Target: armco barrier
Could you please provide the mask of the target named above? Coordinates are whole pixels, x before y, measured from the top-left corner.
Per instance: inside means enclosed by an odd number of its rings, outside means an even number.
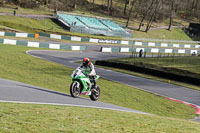
[[[198,74],[187,71],[182,70],[173,68],[161,68],[160,70],[154,65],[149,65],[148,67],[143,67],[143,66],[142,62],[138,62],[137,64],[127,64],[114,62],[104,61],[96,61],[96,63],[94,64],[109,67],[119,68],[121,69],[128,70],[132,71],[137,72],[148,74],[149,74],[160,77],[182,82],[189,83],[195,85],[200,85],[200,75]],[[177,74],[170,72],[170,70],[179,72],[179,74]],[[183,73],[186,75],[181,75]],[[147,64],[145,65],[147,66]]]
[[[129,45],[140,46],[157,47],[162,47],[177,48],[181,48],[188,49],[190,48],[195,49],[199,49],[200,47],[200,45],[183,44],[170,44],[166,43],[150,42],[141,42],[137,41],[121,40],[111,40],[99,39],[83,37],[77,37],[73,36],[61,35],[50,34],[39,32],[40,37],[41,36],[44,36],[56,39],[68,40],[77,41],[86,42],[97,43],[101,43],[118,44]]]
[[[7,36],[20,37],[27,38],[27,37],[31,38],[35,38],[36,36],[36,34],[25,33],[21,33],[7,32],[1,32],[0,30],[0,36]]]
[[[200,49],[200,45],[184,44],[173,44],[167,43],[149,42],[144,42],[125,40],[110,40],[100,39],[92,38],[82,37],[74,36],[64,35],[50,34],[42,32],[39,32],[39,34],[20,33],[6,32],[0,32],[0,36],[7,36],[22,37],[39,38],[37,37],[42,36],[55,39],[66,40],[82,42],[100,43],[118,44],[128,45],[145,47],[157,47],[170,48],[174,48],[191,49]]]
[[[147,48],[143,47],[145,48],[140,47],[136,48],[120,47],[101,47],[100,53],[101,52],[139,52],[142,48],[143,52],[152,53],[158,53],[173,54],[173,53],[178,54],[191,54],[195,53],[196,54],[200,54],[200,50],[194,49],[178,49],[162,48]]]
[[[55,49],[60,49],[69,50],[82,51],[86,50],[87,46],[78,46],[70,45],[58,44],[54,44],[42,42],[38,42],[24,41],[20,40],[4,39],[0,39],[0,43],[5,44],[16,45],[20,45],[30,47],[44,48]]]

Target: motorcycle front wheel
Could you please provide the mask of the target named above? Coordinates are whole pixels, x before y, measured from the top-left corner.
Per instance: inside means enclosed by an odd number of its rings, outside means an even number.
[[[70,87],[70,93],[72,97],[78,97],[80,93],[80,85],[78,88],[78,84],[80,83],[76,82],[72,82],[71,86]]]
[[[100,89],[98,85],[97,88],[92,89],[91,91],[91,95],[89,96],[91,100],[95,101],[98,100],[99,96],[100,98]]]

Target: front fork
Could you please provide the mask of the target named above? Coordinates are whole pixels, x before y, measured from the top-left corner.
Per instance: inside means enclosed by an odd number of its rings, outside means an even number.
[[[71,81],[75,84],[76,84],[74,89],[76,89],[74,90],[80,94],[81,91],[80,84],[78,81]]]

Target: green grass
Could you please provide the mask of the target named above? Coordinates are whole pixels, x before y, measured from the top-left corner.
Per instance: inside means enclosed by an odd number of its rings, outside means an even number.
[[[146,38],[159,39],[174,40],[183,40],[192,41],[192,40],[184,31],[180,29],[173,28],[171,29],[173,30],[169,31],[165,29],[162,29],[150,30],[148,33],[134,30],[133,33],[133,38]]]
[[[85,132],[92,133],[96,132],[105,133],[122,133],[127,132],[142,133],[140,132],[153,133],[167,132],[180,133],[196,133],[200,132],[200,123],[186,120],[155,116],[145,115],[115,111],[98,109],[61,106],[43,105],[21,104],[4,103],[0,103],[0,132],[13,132],[18,133],[31,132],[38,133],[42,132],[46,133],[53,132],[76,132],[81,133]]]
[[[54,63],[27,55],[25,51],[32,49],[37,49],[35,48],[31,48],[20,46],[13,46],[0,44],[0,78],[3,78],[18,81],[29,84],[42,87],[61,92],[68,93],[69,95],[69,89],[71,82],[71,78],[70,76],[73,70],[73,69]],[[109,81],[101,78],[98,82],[101,89],[101,96],[99,100],[105,102],[129,108],[135,109],[146,112],[163,116],[167,116],[175,118],[179,118],[188,119],[197,116],[194,114],[195,110],[194,109],[183,104],[181,104],[165,99],[167,98],[157,96],[125,85]]]
[[[40,10],[32,9],[18,7],[18,10],[16,10],[16,14],[31,14],[46,15],[52,15],[55,14],[51,11],[44,10],[38,9]],[[14,8],[16,8],[16,6],[12,5],[5,5],[5,7],[0,7],[0,12],[5,13],[9,13],[13,14]]]
[[[23,18],[15,16],[1,16],[0,23],[0,25],[6,26],[11,28],[19,30],[30,33],[35,33],[43,31],[48,31],[61,32],[65,32],[65,30],[60,27],[56,24],[50,19],[37,19]]]

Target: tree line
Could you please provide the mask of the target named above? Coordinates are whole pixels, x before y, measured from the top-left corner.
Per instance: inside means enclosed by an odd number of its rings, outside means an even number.
[[[121,11],[123,17],[127,18],[126,28],[127,27],[128,27],[130,19],[134,19],[139,21],[139,25],[138,30],[139,32],[144,24],[146,25],[145,31],[148,32],[153,22],[161,22],[167,19],[169,19],[169,25],[168,30],[171,30],[171,26],[173,25],[173,19],[176,17],[189,21],[195,21],[200,22],[200,0],[101,0],[105,2],[104,6],[107,6],[107,10],[110,12],[110,16],[115,10],[115,8],[118,8],[120,4],[121,6],[123,11]],[[91,0],[94,2],[95,4],[95,0]]]
[[[145,25],[146,26],[145,31],[148,32],[153,22],[162,22],[167,19],[169,19],[169,25],[168,30],[170,30],[172,25],[173,25],[173,19],[176,17],[181,18],[185,20],[191,21],[195,21],[200,22],[200,0],[0,0],[0,4],[7,3],[13,3],[16,5],[27,8],[37,8],[42,5],[47,7],[51,9],[55,9],[61,11],[67,11],[76,10],[77,6],[79,8],[83,8],[86,10],[95,12],[99,12],[103,14],[122,18],[127,19],[126,27],[130,26],[129,25],[129,21],[132,20],[137,20],[139,23],[138,30],[141,30],[141,27]]]

